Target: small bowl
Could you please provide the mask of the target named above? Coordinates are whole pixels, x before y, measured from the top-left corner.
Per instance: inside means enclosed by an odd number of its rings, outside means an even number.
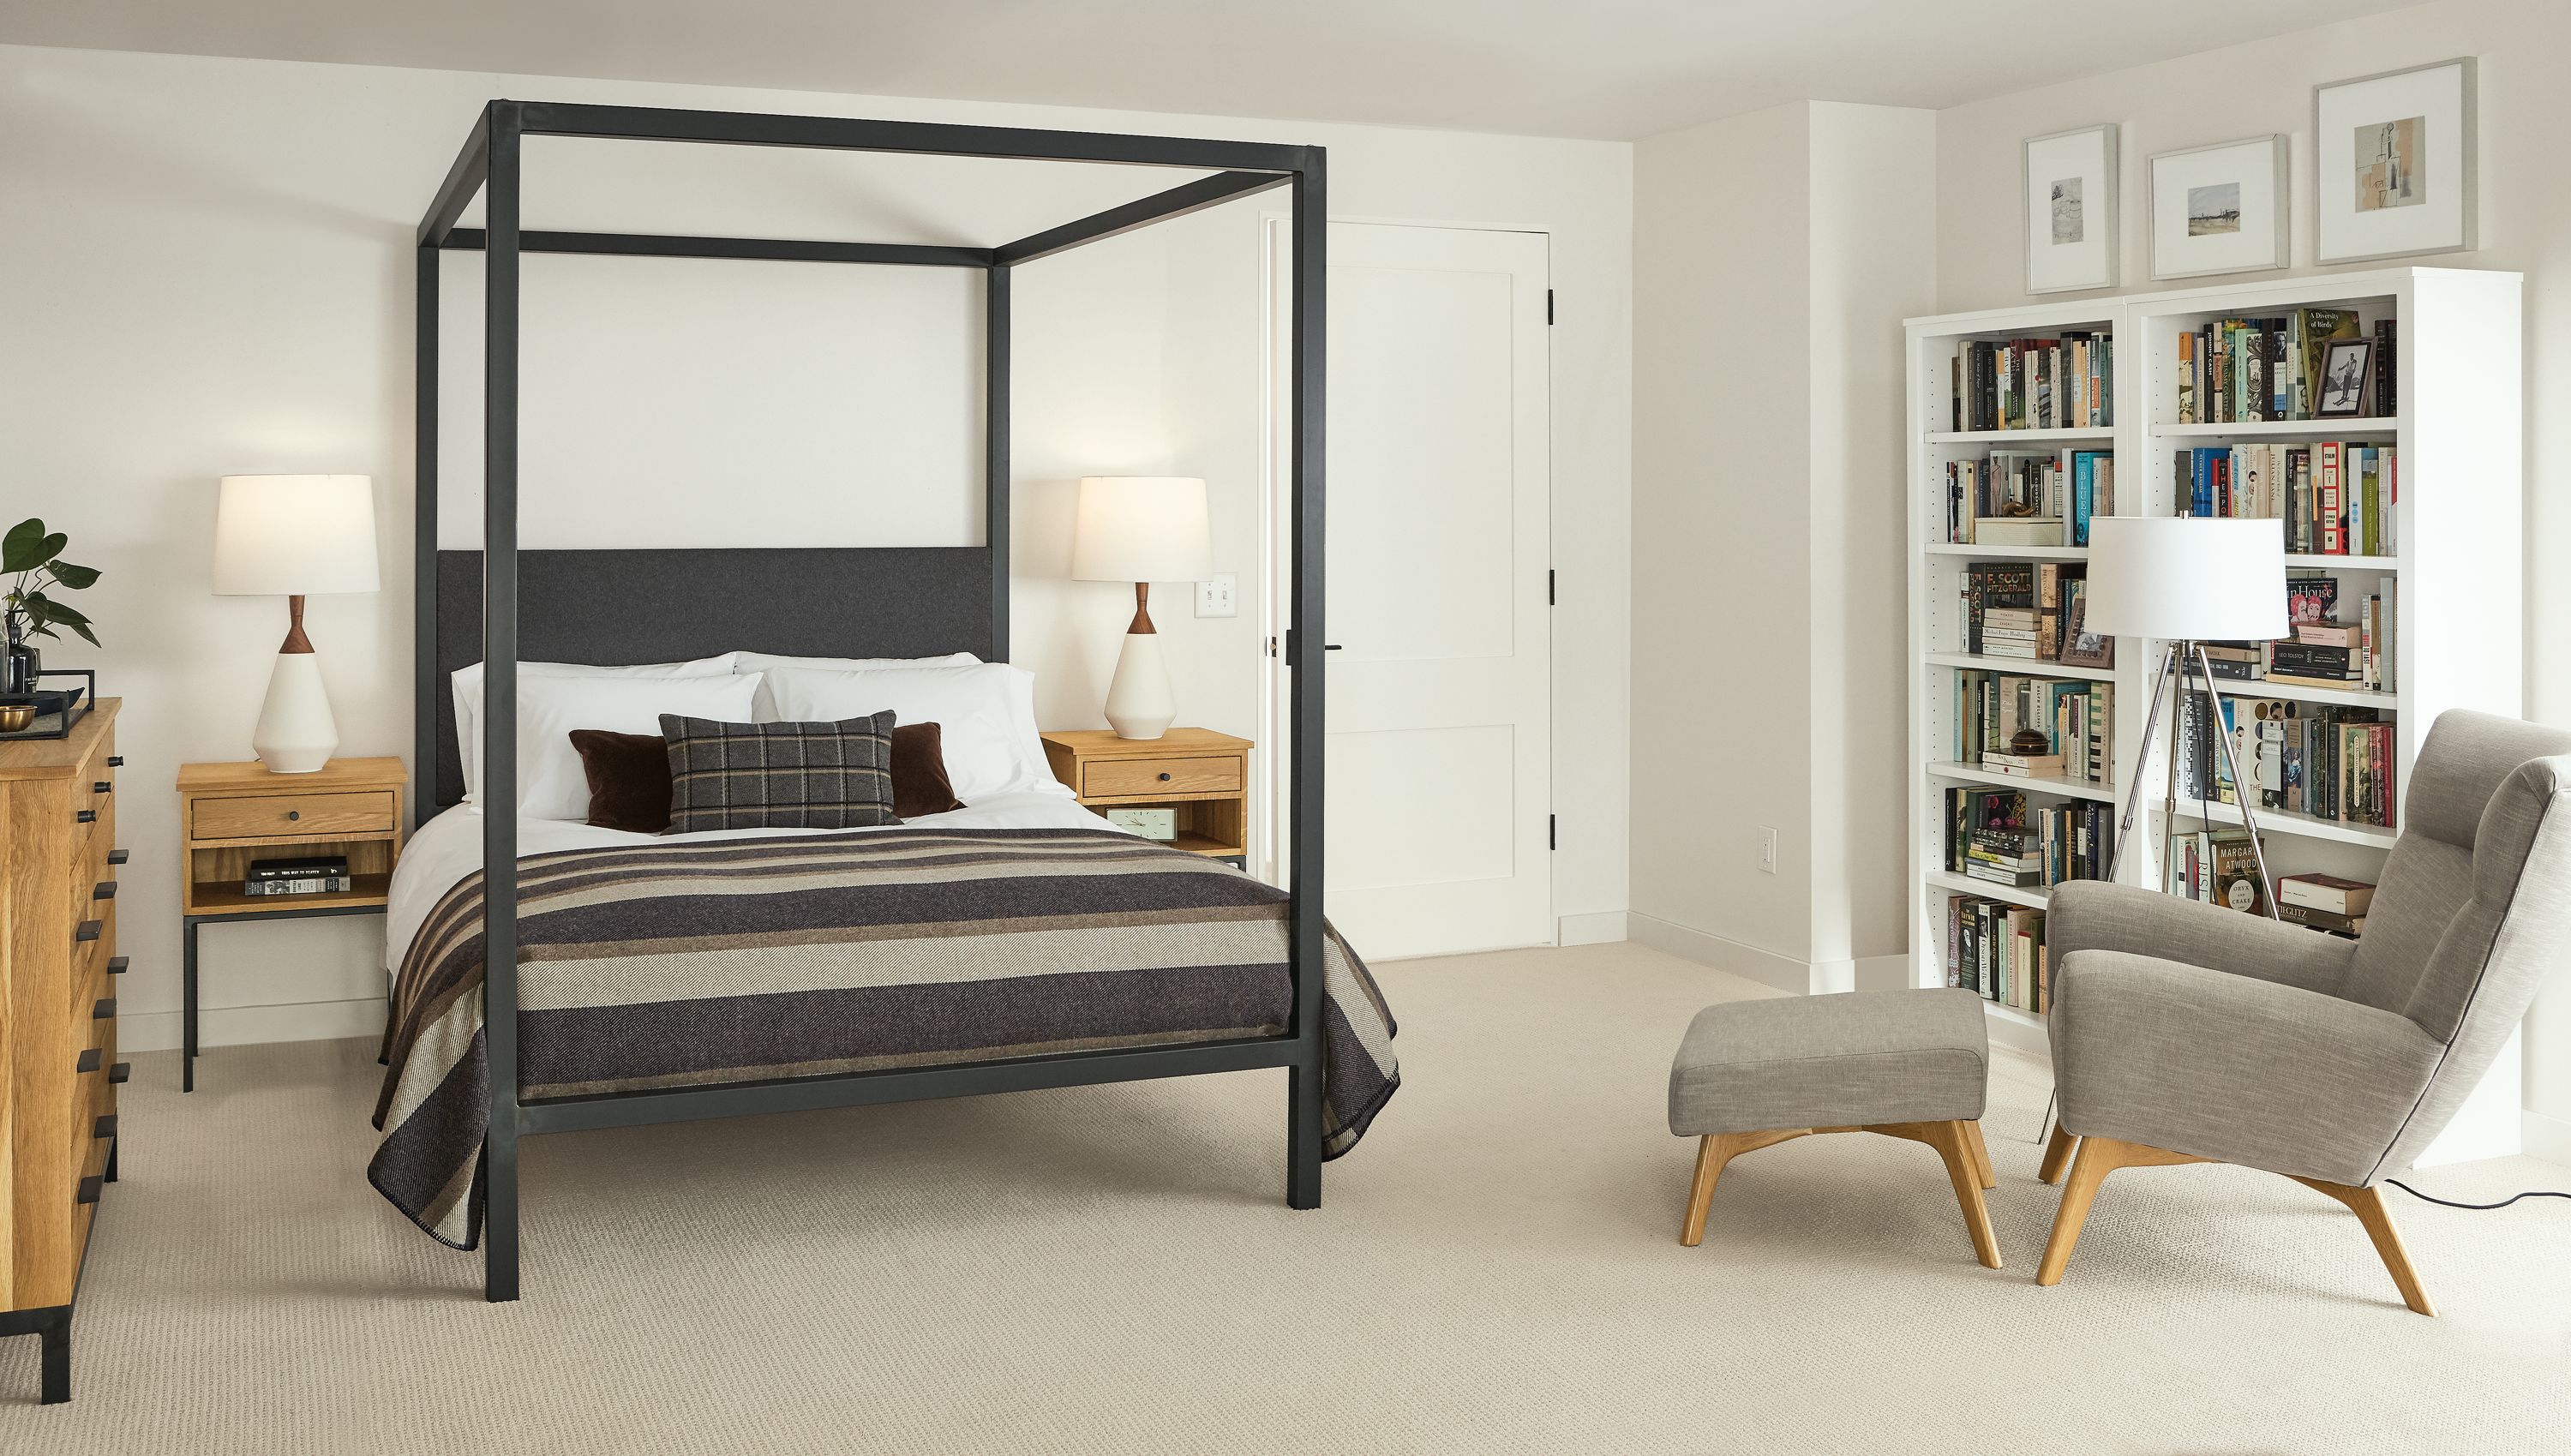
[[[35,704],[0,704],[0,731],[15,732],[24,730],[32,727],[37,716],[37,709]]]

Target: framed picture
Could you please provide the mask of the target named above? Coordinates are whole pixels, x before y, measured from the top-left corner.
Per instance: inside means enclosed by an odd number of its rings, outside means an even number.
[[[2273,135],[2151,157],[2149,164],[2153,278],[2176,278],[2285,267],[2289,264],[2287,207],[2289,161],[2286,137]]]
[[[2475,248],[2477,243],[2475,61],[2467,57],[2412,69],[2315,86],[2316,261],[2329,263]]]
[[[2027,140],[2022,160],[2028,292],[2041,293],[2115,287],[2119,239],[2118,186],[2118,127],[2109,124]]]
[[[2315,418],[2351,418],[2365,414],[2367,386],[2370,379],[2371,339],[2331,339],[2324,342],[2320,381],[2314,408]]]
[[[2057,659],[2064,665],[2110,670],[2114,668],[2115,638],[2086,631],[2085,582],[2072,582],[2068,587],[2070,596]]]

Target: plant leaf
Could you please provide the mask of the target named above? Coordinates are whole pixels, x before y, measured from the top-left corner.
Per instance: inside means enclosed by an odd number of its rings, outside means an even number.
[[[58,625],[67,627],[95,646],[102,646],[92,630],[90,619],[76,610],[53,601],[40,593],[30,595],[23,605],[34,619],[45,626]]]
[[[58,585],[69,590],[83,590],[95,584],[102,574],[99,570],[58,561],[51,563],[50,569]]]
[[[30,518],[10,529],[0,541],[0,571],[13,572],[30,571],[43,564],[47,557],[37,551],[47,538],[41,518]]]

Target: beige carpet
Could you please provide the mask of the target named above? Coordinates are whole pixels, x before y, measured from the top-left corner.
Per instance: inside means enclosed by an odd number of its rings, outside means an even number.
[[[529,1140],[525,1301],[483,1305],[476,1258],[434,1246],[364,1187],[372,1048],[351,1042],[216,1050],[183,1100],[171,1055],[140,1057],[125,1105],[124,1182],[111,1190],[77,1324],[75,1404],[39,1409],[35,1339],[0,1340],[0,1452],[2559,1452],[2571,1423],[2571,1204],[2471,1214],[2396,1202],[2441,1319],[2404,1312],[2352,1216],[2285,1181],[2230,1169],[2136,1170],[2111,1179],[2063,1287],[2028,1282],[2054,1201],[2032,1178],[2041,1078],[2004,1061],[1987,1127],[2002,1184],[1992,1203],[2007,1271],[1976,1266],[1935,1156],[1919,1145],[1842,1135],[1753,1154],[1726,1173],[1703,1248],[1675,1242],[1693,1150],[1664,1131],[1665,1063],[1690,1012],[1749,985],[1630,945],[1421,961],[1384,967],[1407,1083],[1363,1146],[1328,1169],[1324,1210],[1296,1214],[1282,1207],[1282,1072]],[[2571,1172],[2524,1160],[2424,1176],[2455,1194],[2571,1182]]]

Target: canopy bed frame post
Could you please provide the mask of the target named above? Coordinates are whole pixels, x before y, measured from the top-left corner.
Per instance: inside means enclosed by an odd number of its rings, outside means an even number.
[[[990,657],[992,661],[1009,662],[1011,646],[1009,614],[1011,469],[1010,445],[1011,403],[1011,264],[995,257],[986,270],[985,307],[985,447],[986,549],[990,553],[991,597]]]
[[[486,1300],[514,1301],[519,1295],[518,1183],[517,813],[503,809],[518,802],[517,725],[518,651],[518,354],[522,140],[520,107],[496,101],[490,111],[488,176],[485,186],[485,407],[482,777],[484,872],[484,1031],[490,1105],[483,1180]]]
[[[441,689],[436,658],[436,587],[438,434],[440,347],[440,248],[425,241],[416,247],[415,428],[413,576],[414,580],[414,703],[433,703]],[[432,775],[439,756],[436,714],[414,714],[414,788],[409,806],[413,833],[435,809]]]
[[[1289,947],[1298,1058],[1289,1070],[1288,1207],[1315,1209],[1320,1203],[1323,1081],[1321,1018],[1323,971],[1322,858],[1324,711],[1324,460],[1326,219],[1324,166],[1317,152],[1291,182],[1292,252],[1290,441],[1293,503],[1290,546],[1289,679]]]

